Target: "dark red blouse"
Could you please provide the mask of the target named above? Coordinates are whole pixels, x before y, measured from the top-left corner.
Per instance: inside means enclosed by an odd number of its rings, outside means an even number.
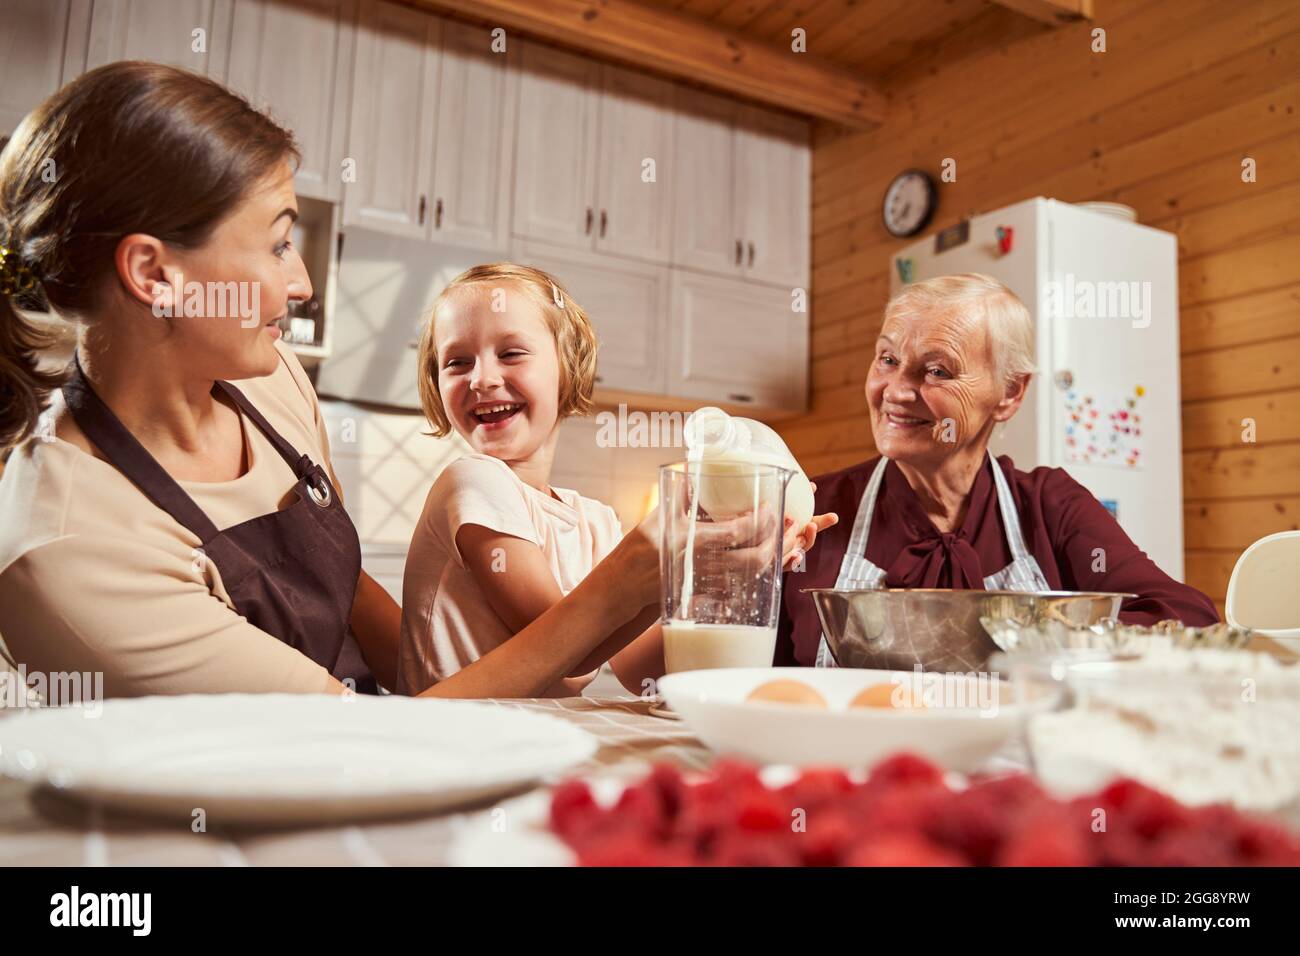
[[[1016,470],[1007,456],[997,458],[1015,500],[1026,544],[1053,590],[1125,592],[1140,595],[1123,603],[1120,617],[1125,623],[1148,624],[1172,617],[1194,627],[1218,622],[1216,607],[1204,594],[1165,575],[1129,538],[1106,508],[1063,469],[1040,467],[1028,473]],[[886,467],[867,539],[866,558],[885,571],[887,587],[983,589],[983,579],[1011,563],[990,463],[986,460],[972,487],[970,505],[960,530],[954,533],[939,533],[903,474],[893,462]],[[802,569],[785,575],[775,664],[780,666],[813,665],[821,633],[815,606],[801,588],[834,587],[863,492],[879,458],[816,478],[816,513],[836,512],[840,523],[819,536]],[[1097,548],[1103,549],[1105,571],[1093,572]]]

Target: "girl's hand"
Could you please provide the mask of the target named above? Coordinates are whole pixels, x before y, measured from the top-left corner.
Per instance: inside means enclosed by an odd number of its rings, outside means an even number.
[[[648,605],[658,604],[661,599],[660,588],[660,566],[659,545],[661,537],[661,523],[660,510],[657,506],[646,518],[624,537],[611,556],[620,555],[618,586],[624,588],[630,617]]]

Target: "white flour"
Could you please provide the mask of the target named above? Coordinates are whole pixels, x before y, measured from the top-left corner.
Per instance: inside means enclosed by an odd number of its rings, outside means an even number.
[[[1236,650],[1162,648],[1117,665],[1122,678],[1068,679],[1075,695],[1075,707],[1031,719],[1029,738],[1037,773],[1047,786],[1063,794],[1078,794],[1103,786],[1116,776],[1129,776],[1192,805],[1227,801],[1244,810],[1273,810],[1300,797],[1300,667],[1286,667],[1270,655]]]

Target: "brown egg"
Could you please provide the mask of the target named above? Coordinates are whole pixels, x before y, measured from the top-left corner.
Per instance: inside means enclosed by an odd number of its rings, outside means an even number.
[[[799,681],[787,679],[778,679],[762,684],[750,693],[746,699],[747,702],[758,702],[777,703],[825,709],[828,705],[824,697],[812,687]]]
[[[908,686],[889,683],[882,683],[869,686],[860,691],[849,703],[849,708],[910,709],[922,709],[926,706],[920,694],[915,694]]]

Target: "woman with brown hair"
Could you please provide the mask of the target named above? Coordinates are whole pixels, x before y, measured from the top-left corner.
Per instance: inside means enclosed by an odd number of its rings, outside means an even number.
[[[212,80],[154,63],[119,62],[91,71],[64,87],[25,118],[0,160],[0,448],[13,448],[0,488],[0,634],[14,660],[33,672],[102,672],[107,696],[220,691],[343,692],[393,685],[401,611],[361,567],[358,537],[342,506],[315,391],[275,325],[291,302],[311,297],[309,278],[289,236],[297,213],[292,170],[298,156],[292,135]],[[425,693],[445,697],[532,696],[644,629],[659,596],[654,519],[630,533],[575,590],[509,641]],[[75,362],[64,372],[40,367],[46,337],[14,308],[33,296],[79,327]]]

